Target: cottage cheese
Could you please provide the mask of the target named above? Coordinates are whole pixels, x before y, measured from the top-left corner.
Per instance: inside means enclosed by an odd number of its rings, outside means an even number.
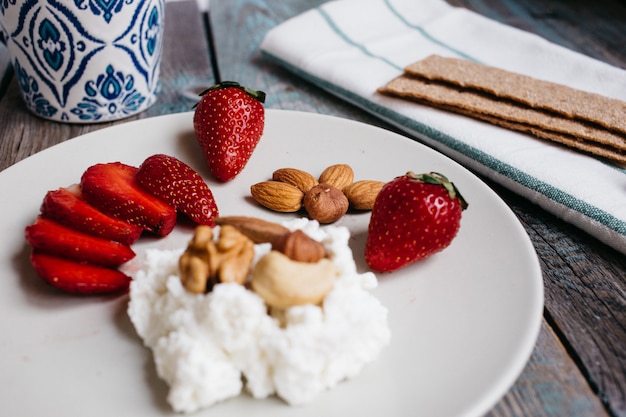
[[[144,268],[137,272],[131,285],[128,314],[144,344],[152,350],[158,374],[170,387],[167,400],[176,412],[192,412],[239,394],[244,390],[257,399],[277,395],[290,405],[300,405],[311,401],[322,391],[332,387],[342,380],[356,376],[366,364],[374,360],[390,340],[386,308],[369,292],[378,285],[372,272],[357,274],[352,252],[348,246],[349,234],[347,228],[331,226],[321,228],[317,222],[299,218],[285,225],[291,229],[301,229],[324,244],[331,259],[341,272],[333,289],[325,298],[322,306],[307,305],[292,307],[282,312],[280,317],[269,315],[263,300],[255,293],[238,284],[230,283],[216,285],[210,293],[197,295],[184,290],[178,274],[178,260],[183,250],[148,250]],[[255,245],[257,259],[270,250],[269,245]]]

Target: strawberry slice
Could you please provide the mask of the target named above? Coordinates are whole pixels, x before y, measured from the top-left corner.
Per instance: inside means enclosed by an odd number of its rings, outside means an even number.
[[[218,209],[211,191],[200,175],[185,163],[174,157],[162,154],[157,154],[149,157],[142,163],[135,176],[135,180],[150,192],[189,217],[193,222],[203,225],[215,226],[213,219],[218,216]]]
[[[53,286],[67,292],[86,295],[90,295],[124,292],[128,290],[131,279],[119,270],[93,265],[80,263],[46,254],[37,251],[33,251],[30,258],[33,266],[38,275],[44,280]]]
[[[134,251],[127,245],[117,242],[100,238],[68,228],[52,220],[40,216],[34,223],[25,229],[26,240],[36,250],[40,252],[79,262],[111,267],[116,267],[135,257]]]
[[[172,231],[176,223],[176,210],[141,187],[134,179],[138,168],[118,162],[113,162],[93,165],[85,171],[81,179],[81,190],[86,201],[105,213],[112,216],[138,226],[145,230],[161,236],[166,236]]]
[[[54,220],[63,225],[75,230],[105,239],[120,242],[127,245],[134,243],[140,236],[142,229],[125,221],[108,216],[85,201],[82,197],[80,188],[76,185],[70,187],[49,191],[44,198],[41,208],[41,214],[45,217]]]

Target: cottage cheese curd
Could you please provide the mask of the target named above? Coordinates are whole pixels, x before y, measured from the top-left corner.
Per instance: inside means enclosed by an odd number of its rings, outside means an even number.
[[[152,349],[158,374],[170,387],[167,400],[176,412],[192,412],[239,394],[244,390],[257,399],[277,395],[290,405],[310,403],[321,391],[332,387],[342,380],[356,376],[366,364],[374,360],[391,339],[387,319],[387,309],[369,292],[378,285],[374,273],[357,273],[351,250],[348,246],[349,232],[345,227],[328,226],[321,228],[317,222],[303,218],[284,224],[291,229],[301,229],[324,244],[332,260],[341,272],[332,290],[325,298],[322,306],[306,305],[292,307],[271,316],[261,297],[240,285],[232,283],[217,284],[209,294],[194,294],[185,290],[178,275],[178,260],[183,250],[148,250],[144,268],[137,272],[131,285],[128,313],[137,332],[146,346]],[[270,250],[269,244],[254,246],[257,259]]]

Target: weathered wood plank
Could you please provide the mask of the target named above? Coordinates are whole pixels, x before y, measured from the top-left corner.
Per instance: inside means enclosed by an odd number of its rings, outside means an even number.
[[[161,88],[157,102],[150,108],[140,114],[116,123],[125,122],[164,114],[191,110],[194,101],[183,97],[182,92],[186,86],[202,82],[213,82],[213,77],[210,67],[202,16],[193,0],[166,4],[165,30],[161,74]],[[117,122],[85,125],[71,125],[47,121],[34,116],[27,110],[20,97],[17,81],[13,77],[4,96],[0,100],[0,114],[5,115],[10,114],[0,126],[0,170],[5,168],[24,158],[53,145],[88,132],[110,126]],[[178,24],[168,24],[175,21]]]
[[[317,112],[350,118],[385,127],[383,123],[358,109],[294,76],[282,68],[263,60],[259,55],[258,46],[265,33],[277,23],[322,3],[311,1],[295,1],[288,4],[253,0],[215,1],[211,2],[211,14],[220,68],[227,78],[234,79],[255,88],[265,89],[268,94],[267,106],[272,107]],[[533,415],[565,415],[598,416],[607,415],[575,361],[561,345],[548,324],[544,323],[537,347],[527,367],[511,391],[489,415],[494,416]],[[541,245],[542,241],[552,235],[563,240],[572,239],[570,233],[583,235],[574,243],[590,256],[589,266],[594,264],[593,259],[600,261],[600,254],[605,252],[607,248],[591,239],[585,234],[560,221],[532,204],[487,181],[508,202],[519,217],[528,221],[526,225],[541,258],[546,260],[543,264],[544,274],[547,278],[546,284],[551,286],[553,277],[559,273],[552,260],[565,258],[565,265],[575,262],[556,247]],[[557,306],[569,297],[565,294],[549,289],[549,302]],[[617,258],[609,256],[601,259],[609,269],[618,269],[621,265]],[[592,300],[591,311],[603,310],[603,301]],[[537,215],[542,229],[536,233],[536,226],[530,223]],[[614,356],[603,364],[614,363],[620,357]],[[566,320],[575,328],[582,329],[577,322]],[[609,280],[620,280],[619,275],[609,275]],[[515,12],[504,10],[505,15],[518,16]],[[522,22],[533,17],[529,15],[521,18]],[[568,334],[573,337],[575,332],[568,328]],[[580,279],[578,270],[572,279]],[[594,334],[602,335],[606,328]],[[566,329],[565,323],[555,322]],[[557,333],[562,334],[559,326]]]
[[[548,324],[544,322],[537,343],[538,348],[533,353],[523,373],[509,392],[494,408],[486,417],[518,417],[522,416],[545,417],[597,417],[608,416],[599,399],[590,390],[575,364],[567,357],[562,354],[564,349]]]

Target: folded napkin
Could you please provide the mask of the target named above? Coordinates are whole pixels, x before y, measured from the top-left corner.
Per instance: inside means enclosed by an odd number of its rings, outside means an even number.
[[[595,158],[537,138],[462,116],[378,93],[377,89],[401,74],[406,66],[433,54],[461,58],[626,101],[626,71],[555,45],[537,36],[499,23],[462,8],[453,7],[441,0],[335,0],[293,18],[268,31],[261,45],[262,53],[300,76],[385,120],[462,164],[520,194],[620,251],[626,254],[626,170]]]

